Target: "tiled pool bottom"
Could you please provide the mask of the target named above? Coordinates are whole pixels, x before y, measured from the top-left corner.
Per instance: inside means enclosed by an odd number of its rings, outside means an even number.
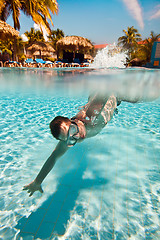
[[[29,198],[26,192],[21,191],[23,186],[33,180],[44,162],[55,146],[56,142],[49,133],[48,124],[55,115],[73,116],[77,111],[76,106],[83,105],[87,98],[78,98],[26,95],[15,94],[7,95],[3,94],[1,98],[0,125],[1,130],[0,137],[2,143],[0,151],[1,175],[1,222],[0,239],[7,239],[88,239],[160,239],[160,233],[160,170],[159,166],[160,146],[160,107],[160,100],[149,103],[142,103],[136,104],[122,103],[119,107],[119,112],[100,134],[79,144],[72,148],[57,162],[55,167],[43,183],[44,195],[38,193]]]

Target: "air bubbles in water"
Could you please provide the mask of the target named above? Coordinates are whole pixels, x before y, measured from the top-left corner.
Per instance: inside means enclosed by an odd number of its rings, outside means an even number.
[[[109,45],[104,48],[98,52],[95,58],[94,57],[94,61],[91,65],[92,67],[99,68],[125,68],[126,66],[126,64],[127,52],[123,52],[121,48],[116,46],[114,43],[113,45]]]

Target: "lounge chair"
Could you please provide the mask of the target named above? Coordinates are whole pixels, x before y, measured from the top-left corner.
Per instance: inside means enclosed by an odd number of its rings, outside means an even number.
[[[68,67],[69,65],[68,59],[64,59],[62,60],[63,66],[64,67]]]
[[[63,62],[61,61],[55,61],[55,66],[61,68],[59,67],[63,67]]]
[[[42,59],[35,59],[36,63],[45,64],[47,62]]]
[[[86,58],[81,64],[81,67],[89,67],[89,62]]]
[[[79,58],[75,58],[71,64],[70,62],[70,67],[80,67],[81,62],[80,62]]]
[[[20,63],[16,61],[7,61],[4,63],[4,67],[20,67]]]
[[[50,68],[54,66],[54,63],[50,61],[46,61],[44,65],[44,67],[49,67]]]
[[[26,59],[25,62],[28,63],[35,63],[33,59]]]

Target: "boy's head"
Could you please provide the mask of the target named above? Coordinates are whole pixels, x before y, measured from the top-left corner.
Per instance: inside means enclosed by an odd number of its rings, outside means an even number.
[[[58,116],[54,118],[50,123],[50,129],[53,136],[58,140],[66,141],[67,139],[68,132],[71,122],[67,117]]]

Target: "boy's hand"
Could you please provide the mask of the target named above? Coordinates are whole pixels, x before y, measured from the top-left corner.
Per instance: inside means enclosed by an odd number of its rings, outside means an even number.
[[[29,184],[24,186],[23,189],[23,190],[27,190],[28,193],[30,193],[29,197],[32,196],[35,191],[41,191],[39,192],[43,193],[43,188],[42,190],[41,184],[36,183],[35,179],[34,181],[33,181]]]

